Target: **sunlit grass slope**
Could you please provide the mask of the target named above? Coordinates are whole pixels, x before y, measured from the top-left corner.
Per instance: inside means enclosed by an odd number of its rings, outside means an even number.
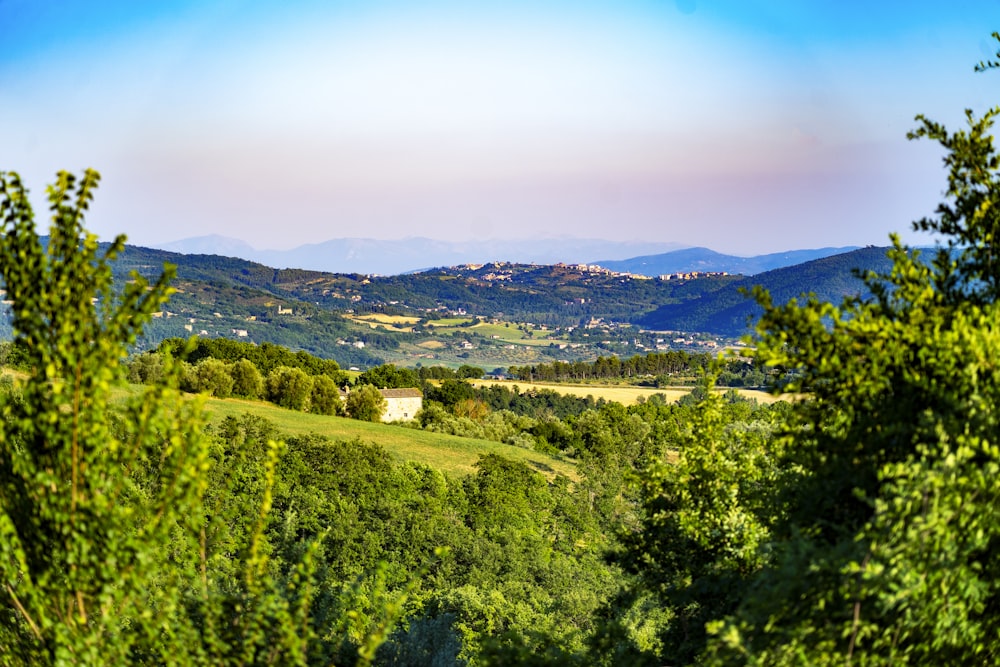
[[[286,409],[264,402],[214,398],[207,400],[205,404],[211,423],[220,423],[226,416],[240,417],[247,413],[257,415],[275,424],[280,433],[291,435],[315,433],[334,439],[355,439],[378,444],[399,460],[423,463],[449,474],[459,476],[475,472],[474,465],[481,455],[491,453],[526,462],[531,467],[549,476],[561,474],[573,479],[577,477],[574,464],[523,448],[490,441],[440,434],[397,426],[364,422],[345,418],[304,413]]]

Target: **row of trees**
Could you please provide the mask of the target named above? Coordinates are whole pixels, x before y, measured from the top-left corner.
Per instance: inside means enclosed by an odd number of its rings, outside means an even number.
[[[592,380],[625,380],[641,383],[649,383],[651,377],[658,386],[667,386],[684,382],[690,383],[695,378],[702,376],[715,362],[715,356],[707,353],[693,353],[677,350],[636,355],[625,359],[616,356],[600,357],[594,361],[561,362],[509,367],[509,376],[521,381],[560,382],[576,382]],[[763,386],[767,378],[764,367],[750,359],[732,358],[724,361],[722,369],[718,371],[718,382],[724,386]]]
[[[343,415],[346,411],[345,402],[340,398],[341,389],[328,374],[310,375],[298,367],[276,366],[265,377],[251,361],[244,357],[230,364],[210,356],[203,358],[193,364],[186,362],[177,363],[159,353],[147,353],[133,357],[128,364],[128,379],[134,383],[155,385],[163,380],[166,367],[179,366],[180,390],[191,393],[201,393],[220,398],[234,396],[253,400],[263,399],[289,409],[328,415]]]
[[[366,421],[379,421],[386,410],[386,400],[371,382],[359,381],[345,396],[342,387],[348,387],[348,378],[333,361],[318,358],[301,351],[293,353],[283,347],[264,343],[259,349],[254,344],[219,339],[207,340],[197,339],[183,347],[176,338],[164,343],[158,351],[132,356],[127,362],[127,377],[131,383],[155,385],[165,380],[169,368],[179,368],[179,388],[184,392],[205,394],[220,398],[233,396],[253,400],[266,400],[285,408],[317,414],[345,416]],[[388,375],[395,366],[375,367]],[[278,361],[291,361],[295,366],[276,365]],[[175,361],[175,356],[197,361]],[[264,375],[262,368],[271,370]],[[223,359],[236,359],[229,363]]]
[[[447,409],[451,410],[466,401],[474,401],[482,403],[491,410],[509,410],[521,415],[563,418],[603,405],[604,399],[595,400],[592,396],[580,397],[564,394],[548,389],[534,389],[522,392],[517,386],[492,385],[477,387],[465,381],[457,380],[445,380],[437,385],[427,384],[424,388],[425,400],[438,402]]]
[[[183,359],[195,364],[203,359],[215,359],[230,363],[247,360],[265,377],[277,367],[298,368],[310,376],[327,375],[340,387],[347,384],[347,375],[340,368],[336,361],[320,358],[302,350],[294,352],[285,347],[264,341],[259,345],[253,343],[219,338],[197,338],[192,341],[174,338],[162,342],[157,350],[160,354]]]
[[[453,369],[443,366],[424,366],[418,365],[416,371],[419,377],[422,381],[433,380],[458,379],[481,379],[486,373],[484,369],[480,367],[467,364],[463,364],[458,369]]]

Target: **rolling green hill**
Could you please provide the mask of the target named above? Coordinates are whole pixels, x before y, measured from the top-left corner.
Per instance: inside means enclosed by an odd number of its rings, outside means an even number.
[[[863,283],[854,275],[853,270],[885,272],[891,269],[891,262],[886,256],[887,247],[868,247],[849,252],[767,272],[733,282],[721,289],[681,303],[665,305],[638,319],[640,325],[657,330],[684,331],[699,331],[734,337],[749,332],[748,324],[762,312],[753,299],[741,292],[759,284],[769,290],[775,303],[783,303],[807,293],[813,293],[823,301],[840,302],[845,296],[861,294],[864,290]]]
[[[560,474],[572,479],[578,479],[575,463],[521,447],[490,441],[431,432],[394,425],[366,422],[340,417],[320,415],[285,409],[266,402],[211,398],[206,401],[206,410],[211,417],[211,423],[217,424],[227,416],[239,417],[247,413],[262,417],[273,423],[281,433],[291,436],[314,433],[338,440],[359,439],[364,442],[377,443],[398,460],[422,463],[452,475],[463,476],[475,472],[474,465],[482,455],[495,454],[524,463],[549,477]]]
[[[551,360],[593,359],[602,354],[633,355],[632,341],[640,332],[615,328],[626,324],[658,331],[704,332],[733,338],[747,332],[747,323],[761,311],[739,291],[759,284],[769,289],[778,303],[808,292],[835,302],[862,289],[851,269],[888,270],[885,248],[869,247],[747,277],[727,275],[712,275],[670,280],[650,279],[592,267],[559,264],[548,266],[502,263],[439,268],[415,274],[382,277],[273,268],[245,260],[209,255],[185,255],[129,245],[114,268],[121,281],[133,270],[148,276],[157,275],[165,261],[177,265],[176,293],[164,313],[152,322],[141,345],[149,348],[165,338],[198,335],[275,343],[337,360],[343,367],[370,367],[387,360],[406,365],[474,363],[489,368]],[[474,317],[491,318],[503,323],[531,323],[521,334],[513,329],[498,332],[477,329]],[[373,314],[407,317],[406,326],[390,327],[364,319]],[[433,325],[457,313],[467,318],[450,329]],[[597,322],[605,328],[587,333],[585,326]],[[476,351],[467,353],[458,348],[464,344]],[[647,347],[660,341],[642,340]]]
[[[574,265],[536,265],[501,263],[439,268],[419,273],[390,276],[327,273],[294,269],[275,269],[244,260],[208,255],[183,255],[129,245],[117,268],[123,275],[133,269],[147,276],[156,273],[165,261],[177,265],[180,283],[207,283],[216,288],[243,289],[249,288],[274,300],[286,300],[334,311],[428,313],[455,311],[484,316],[502,315],[505,319],[553,325],[573,325],[592,318],[629,321],[664,304],[680,302],[720,288],[739,279],[735,276],[710,276],[687,280],[662,281]]]
[[[337,360],[343,367],[370,367],[388,360],[410,366],[416,363],[456,365],[472,363],[490,368],[541,361],[587,359],[602,354],[627,352],[638,331],[622,332],[617,328],[662,305],[691,299],[736,281],[739,277],[718,275],[668,281],[632,276],[592,267],[562,265],[542,266],[503,263],[442,268],[416,274],[384,277],[272,268],[244,260],[208,255],[186,255],[128,245],[115,267],[118,280],[125,281],[131,270],[152,278],[167,261],[177,267],[176,292],[167,308],[149,326],[139,348],[151,348],[166,338],[196,335],[275,343]],[[490,333],[474,322],[476,317],[526,324],[525,335],[507,336],[507,331]],[[387,327],[363,318],[370,314],[412,317],[406,327]],[[449,330],[434,325],[453,314],[461,314],[460,325]],[[585,334],[581,326],[599,322],[599,329]],[[570,338],[573,328],[581,332]]]

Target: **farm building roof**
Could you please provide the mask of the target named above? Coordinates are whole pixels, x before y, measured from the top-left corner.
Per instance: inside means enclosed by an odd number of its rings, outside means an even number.
[[[411,398],[422,397],[422,393],[419,389],[413,388],[399,388],[397,389],[380,389],[380,393],[386,398]]]

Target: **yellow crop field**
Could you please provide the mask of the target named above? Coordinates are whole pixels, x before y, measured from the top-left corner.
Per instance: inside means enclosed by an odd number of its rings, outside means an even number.
[[[562,394],[583,397],[591,396],[596,400],[602,398],[607,401],[613,401],[628,405],[636,403],[640,397],[647,399],[654,394],[664,394],[668,402],[673,402],[689,393],[692,388],[686,387],[657,388],[626,386],[615,386],[584,384],[557,384],[510,381],[478,380],[472,383],[479,386],[501,385],[510,387],[517,386],[521,391],[533,389],[548,389]],[[742,396],[755,399],[762,403],[772,403],[781,399],[766,392],[757,390],[737,389],[736,391]],[[718,393],[725,393],[728,388],[718,388]]]
[[[356,319],[388,324],[401,324],[412,325],[418,323],[421,318],[413,316],[391,315],[379,313],[374,313],[369,315],[357,316]]]
[[[416,317],[389,315],[376,313],[367,315],[355,316],[345,316],[349,319],[357,323],[366,324],[373,329],[380,328],[391,331],[400,332],[412,332],[412,326],[420,320]]]

